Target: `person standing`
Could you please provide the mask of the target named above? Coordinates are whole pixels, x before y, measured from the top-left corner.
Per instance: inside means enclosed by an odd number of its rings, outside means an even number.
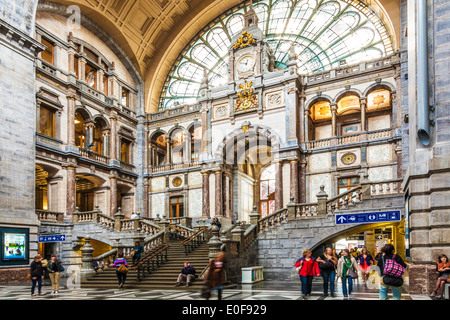
[[[392,287],[394,300],[401,300],[401,291],[403,283],[403,277],[396,277],[386,274],[385,268],[387,260],[392,260],[406,270],[407,266],[399,255],[394,254],[395,250],[394,246],[391,244],[385,244],[378,255],[377,264],[381,278],[380,288],[379,295],[380,300],[387,300],[389,287]]]
[[[127,267],[127,262],[125,258],[123,257],[123,253],[119,253],[117,258],[111,266],[112,267],[116,267],[116,275],[118,279],[119,287],[119,289],[123,288],[124,284],[126,280],[128,270]]]
[[[219,251],[214,259],[210,260],[208,267],[209,270],[205,278],[206,286],[210,289],[208,290],[214,289],[218,289],[218,300],[222,300],[222,296],[223,284],[225,276],[225,272],[226,260],[225,254],[223,251]]]
[[[320,275],[320,272],[318,264],[316,260],[312,255],[312,250],[303,250],[303,256],[299,259],[298,259],[294,265],[299,274],[300,279],[302,286],[302,295],[303,299],[307,298],[311,295],[313,278],[316,276]]]
[[[41,262],[43,258],[40,254],[39,254],[35,256],[33,260],[30,264],[30,272],[32,284],[31,291],[31,296],[35,296],[35,293],[36,283],[38,287],[38,295],[42,295],[41,289],[42,287],[42,282],[44,275],[44,270]]]
[[[61,261],[57,258],[55,254],[52,254],[50,260],[47,265],[47,269],[52,286],[52,294],[58,294],[60,278],[60,272],[64,270],[63,269]]]
[[[323,279],[323,287],[324,297],[328,297],[328,285],[329,285],[331,296],[335,298],[335,285],[334,285],[336,273],[336,267],[338,261],[336,257],[333,253],[332,247],[327,247],[325,251],[322,255],[317,258],[317,260],[319,267],[320,273]]]
[[[439,274],[438,280],[437,281],[435,290],[432,292],[431,297],[435,297],[435,296],[439,295],[438,299],[443,299],[443,296],[445,283],[447,283],[449,279],[450,269],[450,263],[447,256],[445,254],[441,254],[438,258],[437,267],[436,265],[436,270]]]
[[[348,249],[344,249],[341,251],[342,255],[338,261],[337,272],[337,276],[342,279],[342,287],[344,298],[346,298],[352,294],[353,288],[353,278],[357,278],[357,270],[358,266],[355,258],[351,254]],[[347,286],[348,283],[348,288]]]
[[[366,247],[362,247],[361,254],[357,256],[357,260],[359,264],[359,268],[361,271],[361,276],[363,281],[363,285],[366,285],[366,280],[368,280],[370,272],[371,272],[371,266],[373,263],[373,259]]]

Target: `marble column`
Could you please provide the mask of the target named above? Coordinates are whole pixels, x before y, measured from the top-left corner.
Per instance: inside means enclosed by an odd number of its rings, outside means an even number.
[[[300,118],[300,124],[305,123],[305,119],[307,119],[305,112],[306,110],[305,103],[306,99],[306,95],[303,93],[303,89],[299,97],[300,113],[299,112]],[[305,130],[300,130],[300,143],[304,143],[306,139],[305,138]]]
[[[366,98],[362,98],[360,99],[361,115],[361,130],[362,132],[367,131],[366,128]]]
[[[222,172],[221,170],[217,170],[216,172],[215,170],[215,216],[219,216],[217,217],[223,216],[223,206],[222,179]]]
[[[336,137],[336,115],[337,107],[335,103],[333,103],[331,104],[332,118],[332,137]]]
[[[110,139],[110,158],[113,160],[117,160],[117,115],[113,114],[110,117],[111,126]]]
[[[75,210],[76,208],[76,168],[74,164],[70,164],[65,167],[66,169],[67,178],[66,203],[66,214],[67,216],[71,216]]]
[[[202,172],[202,201],[203,199],[202,206],[202,217],[205,217],[210,218],[210,202],[209,181],[209,172]]]
[[[299,185],[300,189],[300,193],[299,202],[302,203],[306,203],[306,166],[307,164],[305,160],[302,160],[300,163]]]
[[[110,177],[110,216],[113,217],[116,212],[117,214],[117,208],[118,208],[117,204],[118,200],[117,178],[114,176],[115,177]]]
[[[307,109],[305,109],[304,114],[304,141],[307,142],[309,141],[309,119],[310,111]]]
[[[75,95],[71,93],[67,95],[67,107],[68,105],[67,112],[67,144],[70,146],[75,146]]]
[[[276,162],[275,165],[275,181],[276,185],[275,192],[275,210],[279,210],[282,209],[283,205],[283,193],[282,172],[282,162]]]
[[[299,199],[299,179],[298,164],[298,160],[291,160],[290,163],[290,191],[291,191],[290,195],[291,199],[293,196],[294,200],[294,203],[298,203]]]

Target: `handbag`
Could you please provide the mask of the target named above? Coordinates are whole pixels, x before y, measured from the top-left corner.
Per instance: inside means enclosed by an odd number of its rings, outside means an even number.
[[[388,275],[384,275],[381,279],[383,284],[391,286],[400,287],[403,285],[403,278],[393,277]]]
[[[31,274],[28,274],[26,277],[27,280],[31,280]]]
[[[405,270],[403,266],[402,266],[394,260],[395,256],[395,253],[392,258],[393,259],[389,259],[385,260],[383,256],[384,265],[383,274],[386,275],[397,278],[402,278],[404,274]]]
[[[349,271],[349,276],[353,279],[359,278],[358,277],[358,276],[356,272],[354,271],[353,266]]]
[[[118,272],[122,273],[126,273],[128,272],[128,268],[124,265],[126,264],[124,263],[120,265],[118,269]]]

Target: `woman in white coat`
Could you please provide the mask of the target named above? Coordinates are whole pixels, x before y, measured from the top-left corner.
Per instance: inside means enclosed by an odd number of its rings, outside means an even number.
[[[342,278],[342,287],[344,298],[346,298],[352,294],[353,288],[353,278],[357,278],[358,274],[357,272],[358,266],[356,259],[351,255],[348,249],[343,249],[341,253],[342,255],[338,261],[336,276]],[[348,283],[348,288],[346,287]]]

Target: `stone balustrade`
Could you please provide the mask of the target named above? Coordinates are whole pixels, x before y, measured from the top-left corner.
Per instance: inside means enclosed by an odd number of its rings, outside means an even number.
[[[36,214],[38,218],[41,222],[58,223],[62,223],[63,221],[64,213],[62,212],[55,212],[44,210],[42,210],[36,209]]]

